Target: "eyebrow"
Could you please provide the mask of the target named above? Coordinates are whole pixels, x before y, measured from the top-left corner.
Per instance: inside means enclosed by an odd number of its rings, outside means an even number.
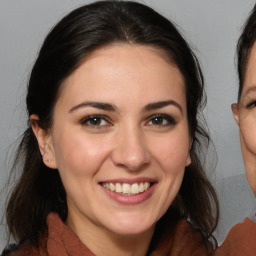
[[[76,105],[69,110],[69,113],[74,112],[74,111],[80,109],[78,108],[89,107],[87,106],[103,110],[110,111],[115,111],[118,109],[115,106],[107,103],[99,102],[85,101],[87,102],[83,102],[77,105]]]
[[[178,108],[181,112],[182,114],[183,112],[181,105],[176,102],[177,101],[171,100],[167,100],[169,101],[163,101],[152,103],[149,104],[144,107],[145,112],[146,111],[150,111],[165,107],[167,106],[172,105]]]
[[[251,93],[256,92],[256,86],[254,85],[250,87],[249,87],[242,96],[243,98],[250,94]]]
[[[69,110],[69,113],[71,113],[79,109],[79,108],[90,107],[91,107],[107,111],[117,111],[117,107],[114,105],[108,103],[98,102],[88,101],[86,101],[76,105]],[[147,112],[159,109],[167,106],[172,105],[176,107],[183,113],[182,106],[175,101],[173,100],[169,100],[167,101],[161,101],[148,104],[142,109]]]

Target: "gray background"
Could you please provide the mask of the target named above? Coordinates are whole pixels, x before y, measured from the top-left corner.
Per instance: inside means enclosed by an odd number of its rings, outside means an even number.
[[[247,184],[239,144],[238,130],[233,120],[230,108],[230,104],[236,100],[238,82],[235,67],[235,51],[236,43],[244,21],[255,2],[251,0],[193,0],[189,1],[175,0],[150,0],[143,1],[179,25],[183,34],[192,46],[202,65],[208,98],[208,102],[205,113],[218,156],[218,161],[215,171],[210,173],[219,195],[221,210],[220,222],[215,235],[221,243],[230,227],[255,210],[255,199]],[[90,1],[66,0],[0,0],[0,142],[0,187],[6,191],[4,185],[8,176],[10,166],[7,154],[12,155],[12,150],[16,140],[21,134],[26,123],[26,115],[24,108],[25,89],[28,76],[41,43],[49,29],[65,14],[76,7]],[[0,227],[0,250],[5,246],[5,227],[2,223]],[[0,214],[3,214],[5,193],[0,196]],[[213,169],[215,162],[210,160],[209,169]],[[214,154],[210,152],[210,157]]]

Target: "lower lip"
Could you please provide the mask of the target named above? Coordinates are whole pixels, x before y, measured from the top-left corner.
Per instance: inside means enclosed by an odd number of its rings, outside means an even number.
[[[134,205],[142,203],[148,199],[152,195],[156,185],[156,183],[154,183],[149,189],[143,192],[136,195],[125,195],[116,193],[101,186],[101,187],[103,190],[111,199],[116,201],[121,204],[128,205]]]

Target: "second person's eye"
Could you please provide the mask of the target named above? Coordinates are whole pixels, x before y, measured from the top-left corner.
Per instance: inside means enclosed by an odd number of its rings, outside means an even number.
[[[245,106],[248,108],[252,108],[256,107],[256,101],[254,100],[252,101]]]

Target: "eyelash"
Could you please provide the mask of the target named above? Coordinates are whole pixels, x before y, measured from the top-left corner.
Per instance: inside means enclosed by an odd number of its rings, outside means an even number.
[[[247,104],[246,106],[247,108],[251,108],[256,107],[256,102],[254,99],[253,101]]]
[[[157,114],[155,115],[154,115],[150,117],[148,122],[146,123],[152,122],[154,120],[156,121],[157,119],[160,120],[160,124],[149,124],[152,125],[162,127],[171,126],[177,124],[177,122],[172,116],[165,114]],[[164,122],[166,121],[166,122],[164,125],[163,122]]]
[[[84,118],[80,121],[80,124],[83,126],[99,129],[102,127],[112,126],[111,125],[110,119],[103,115],[91,115]],[[177,122],[172,116],[165,114],[157,114],[150,116],[150,117],[146,123],[147,126],[153,126],[164,127],[171,126],[177,124]],[[99,124],[103,121],[104,122],[106,122],[106,124]],[[91,123],[94,122],[95,120],[95,123]],[[152,124],[149,123],[151,122]],[[157,123],[152,123],[155,122]]]
[[[94,128],[100,128],[104,126],[111,126],[111,123],[107,117],[103,115],[92,115],[88,116],[84,118],[80,121],[81,125]],[[93,124],[89,122],[94,122],[92,121],[97,121],[101,123],[103,121],[107,122],[105,123],[107,124],[102,125],[98,124]]]

